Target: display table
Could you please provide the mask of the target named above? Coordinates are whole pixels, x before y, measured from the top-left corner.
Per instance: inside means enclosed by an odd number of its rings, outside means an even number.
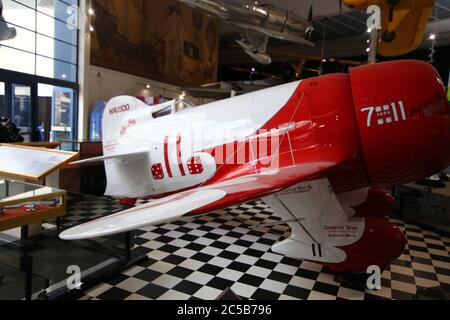
[[[48,187],[42,186],[7,180],[2,180],[0,183],[0,232],[3,231],[34,224],[49,220],[53,220],[66,215],[66,201],[67,195],[65,191]]]
[[[8,180],[0,180],[0,232],[20,227],[21,229],[21,256],[20,269],[25,272],[26,278],[25,282],[26,299],[30,301],[32,293],[32,257],[28,256],[27,248],[28,246],[28,234],[29,226],[35,224],[39,224],[44,221],[58,219],[66,214],[66,207],[67,195],[66,191],[43,186]]]
[[[57,204],[66,205],[65,193],[59,194],[59,190],[9,181],[9,184],[0,183],[0,200],[6,213],[4,217],[5,221],[10,219],[15,220],[17,214],[25,219],[31,219],[31,215],[36,214],[32,221],[44,219],[47,223],[41,233],[33,235],[31,231],[28,238],[28,225],[21,226],[21,237],[5,235],[4,240],[0,240],[0,271],[4,276],[0,283],[0,299],[23,299],[30,300],[43,299],[47,300],[68,299],[76,299],[81,297],[84,291],[88,290],[128,269],[132,266],[147,259],[146,254],[134,249],[134,235],[130,232],[115,236],[79,241],[64,241],[59,238],[59,234],[66,229],[131,208],[113,199],[71,193],[67,192],[67,215],[59,216],[54,206],[41,202],[39,210],[32,212],[24,212],[37,202],[38,196],[42,199],[60,199]],[[78,266],[81,271],[81,290],[71,289],[67,286],[67,281],[73,276],[67,272],[69,266]],[[9,205],[15,201],[25,205],[19,207]],[[27,198],[33,194],[35,202],[29,202]],[[56,217],[56,223],[49,220]],[[24,201],[23,194],[28,194]],[[9,197],[6,191],[9,186]],[[15,199],[15,194],[21,199]]]

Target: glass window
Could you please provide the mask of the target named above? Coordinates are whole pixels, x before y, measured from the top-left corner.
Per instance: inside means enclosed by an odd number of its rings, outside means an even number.
[[[38,6],[37,10],[45,14],[63,21],[68,21],[68,23],[72,24],[76,27],[76,23],[77,19],[73,14],[78,10],[77,1],[71,1],[63,0],[65,1],[57,0],[38,0]]]
[[[24,137],[25,141],[31,141],[32,120],[31,117],[32,112],[31,97],[31,87],[25,85],[13,84],[12,87],[13,95],[13,99],[12,120],[15,124],[21,131],[21,135]]]
[[[69,24],[64,20],[60,21],[55,19],[51,17],[38,12],[37,15],[37,32],[45,35],[59,40],[64,41],[70,44],[76,44],[77,38],[77,28]]]
[[[47,37],[48,36],[37,35],[37,48],[36,53],[46,57],[64,61],[69,63],[76,64],[77,60],[77,49],[75,46]]]
[[[3,6],[3,13],[0,19],[0,68],[15,71],[75,82],[77,78],[77,55],[78,46],[77,39],[78,35],[77,22],[78,17],[77,0],[2,0]]]
[[[74,127],[73,127],[75,115],[74,104],[75,106],[74,99],[75,94],[74,90],[68,88],[52,86],[51,85],[39,84],[38,87],[38,92],[39,102],[37,114],[39,132],[41,141],[51,141],[70,140],[74,138]]]
[[[175,101],[175,108],[176,112],[180,112],[185,110],[187,109],[194,108],[195,106],[193,103],[187,100],[183,99],[180,99]]]
[[[47,77],[74,82],[76,82],[76,65],[56,60],[50,59],[45,57],[37,56],[36,63],[37,67],[36,74],[42,76]]]
[[[32,7],[26,6],[24,3],[27,1],[22,1],[23,3],[19,2],[15,0],[3,0],[3,17],[6,22],[15,26],[20,26],[29,30],[35,31],[35,11]]]
[[[6,47],[0,47],[0,68],[19,72],[31,74],[35,74],[35,55],[30,53]]]
[[[0,115],[2,115],[7,116],[6,112],[5,91],[5,83],[1,82],[0,83]]]
[[[13,0],[13,1],[23,4],[23,5],[33,9],[35,9],[36,3],[36,1],[34,0]],[[48,2],[48,0],[43,0],[46,2]]]
[[[78,0],[63,0],[63,2],[64,2],[71,5],[76,6],[78,6]],[[61,0],[57,0],[59,1]]]
[[[25,29],[21,27],[14,27],[14,37],[1,41],[1,46],[14,48],[28,52],[34,54],[35,50],[35,36],[36,36],[35,32]]]

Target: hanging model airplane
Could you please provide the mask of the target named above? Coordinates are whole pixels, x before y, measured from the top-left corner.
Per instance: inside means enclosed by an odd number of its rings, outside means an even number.
[[[171,102],[151,107],[132,97],[123,96],[112,99],[108,104],[103,117],[104,143],[104,157],[79,162],[104,161],[108,180],[106,195],[132,199],[147,197],[155,199],[149,203],[64,231],[60,236],[64,241],[101,237],[193,217],[236,204],[262,198],[282,219],[279,224],[289,223],[293,235],[272,247],[273,251],[290,257],[318,262],[336,271],[366,272],[368,266],[376,265],[383,269],[402,253],[406,242],[403,233],[383,218],[392,208],[392,197],[381,190],[394,185],[417,180],[446,168],[450,162],[450,110],[443,85],[435,69],[427,63],[416,61],[396,61],[352,68],[349,74],[332,74],[283,85],[193,108],[182,108],[180,103]]]
[[[429,21],[432,10],[436,0],[343,0],[345,4],[350,7],[365,11],[371,5],[378,5],[381,9],[382,13],[381,17],[382,21],[381,41],[378,46],[378,53],[384,56],[397,56],[409,53],[420,47],[423,41],[426,28]]]
[[[267,53],[267,45],[270,37],[311,46],[315,45],[305,38],[310,37],[313,30],[312,21],[312,7],[309,14],[309,22],[303,19],[290,12],[268,4],[259,4],[259,2],[230,0],[226,1],[200,0],[178,0],[196,9],[200,9],[207,14],[215,17],[238,28],[241,38],[236,41],[246,53],[259,63],[267,65],[271,63],[271,57]]]

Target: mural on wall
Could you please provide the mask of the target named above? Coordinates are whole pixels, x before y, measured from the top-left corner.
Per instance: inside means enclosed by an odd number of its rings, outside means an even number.
[[[91,63],[98,66],[173,84],[180,85],[198,85],[217,81],[219,35],[217,21],[174,0],[94,0],[93,4],[95,12],[94,27],[91,48]]]

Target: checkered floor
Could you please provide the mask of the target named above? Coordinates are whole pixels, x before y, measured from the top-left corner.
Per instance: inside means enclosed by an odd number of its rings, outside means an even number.
[[[145,263],[136,266],[86,292],[83,299],[110,300],[172,299],[176,300],[199,299],[214,300],[226,289],[230,288],[243,299],[267,300],[286,299],[332,300],[339,299],[361,300],[366,299],[425,299],[430,298],[449,299],[450,285],[450,260],[449,256],[450,240],[397,220],[392,221],[407,233],[408,245],[404,253],[382,276],[382,289],[377,291],[366,290],[348,281],[336,282],[333,274],[318,264],[293,259],[272,253],[270,249],[273,244],[289,236],[289,228],[283,225],[267,228],[258,228],[257,224],[267,224],[280,219],[275,216],[270,208],[261,201],[257,201],[204,216],[188,222],[177,222],[157,227],[149,227],[136,232],[136,251],[147,254],[149,258]]]

